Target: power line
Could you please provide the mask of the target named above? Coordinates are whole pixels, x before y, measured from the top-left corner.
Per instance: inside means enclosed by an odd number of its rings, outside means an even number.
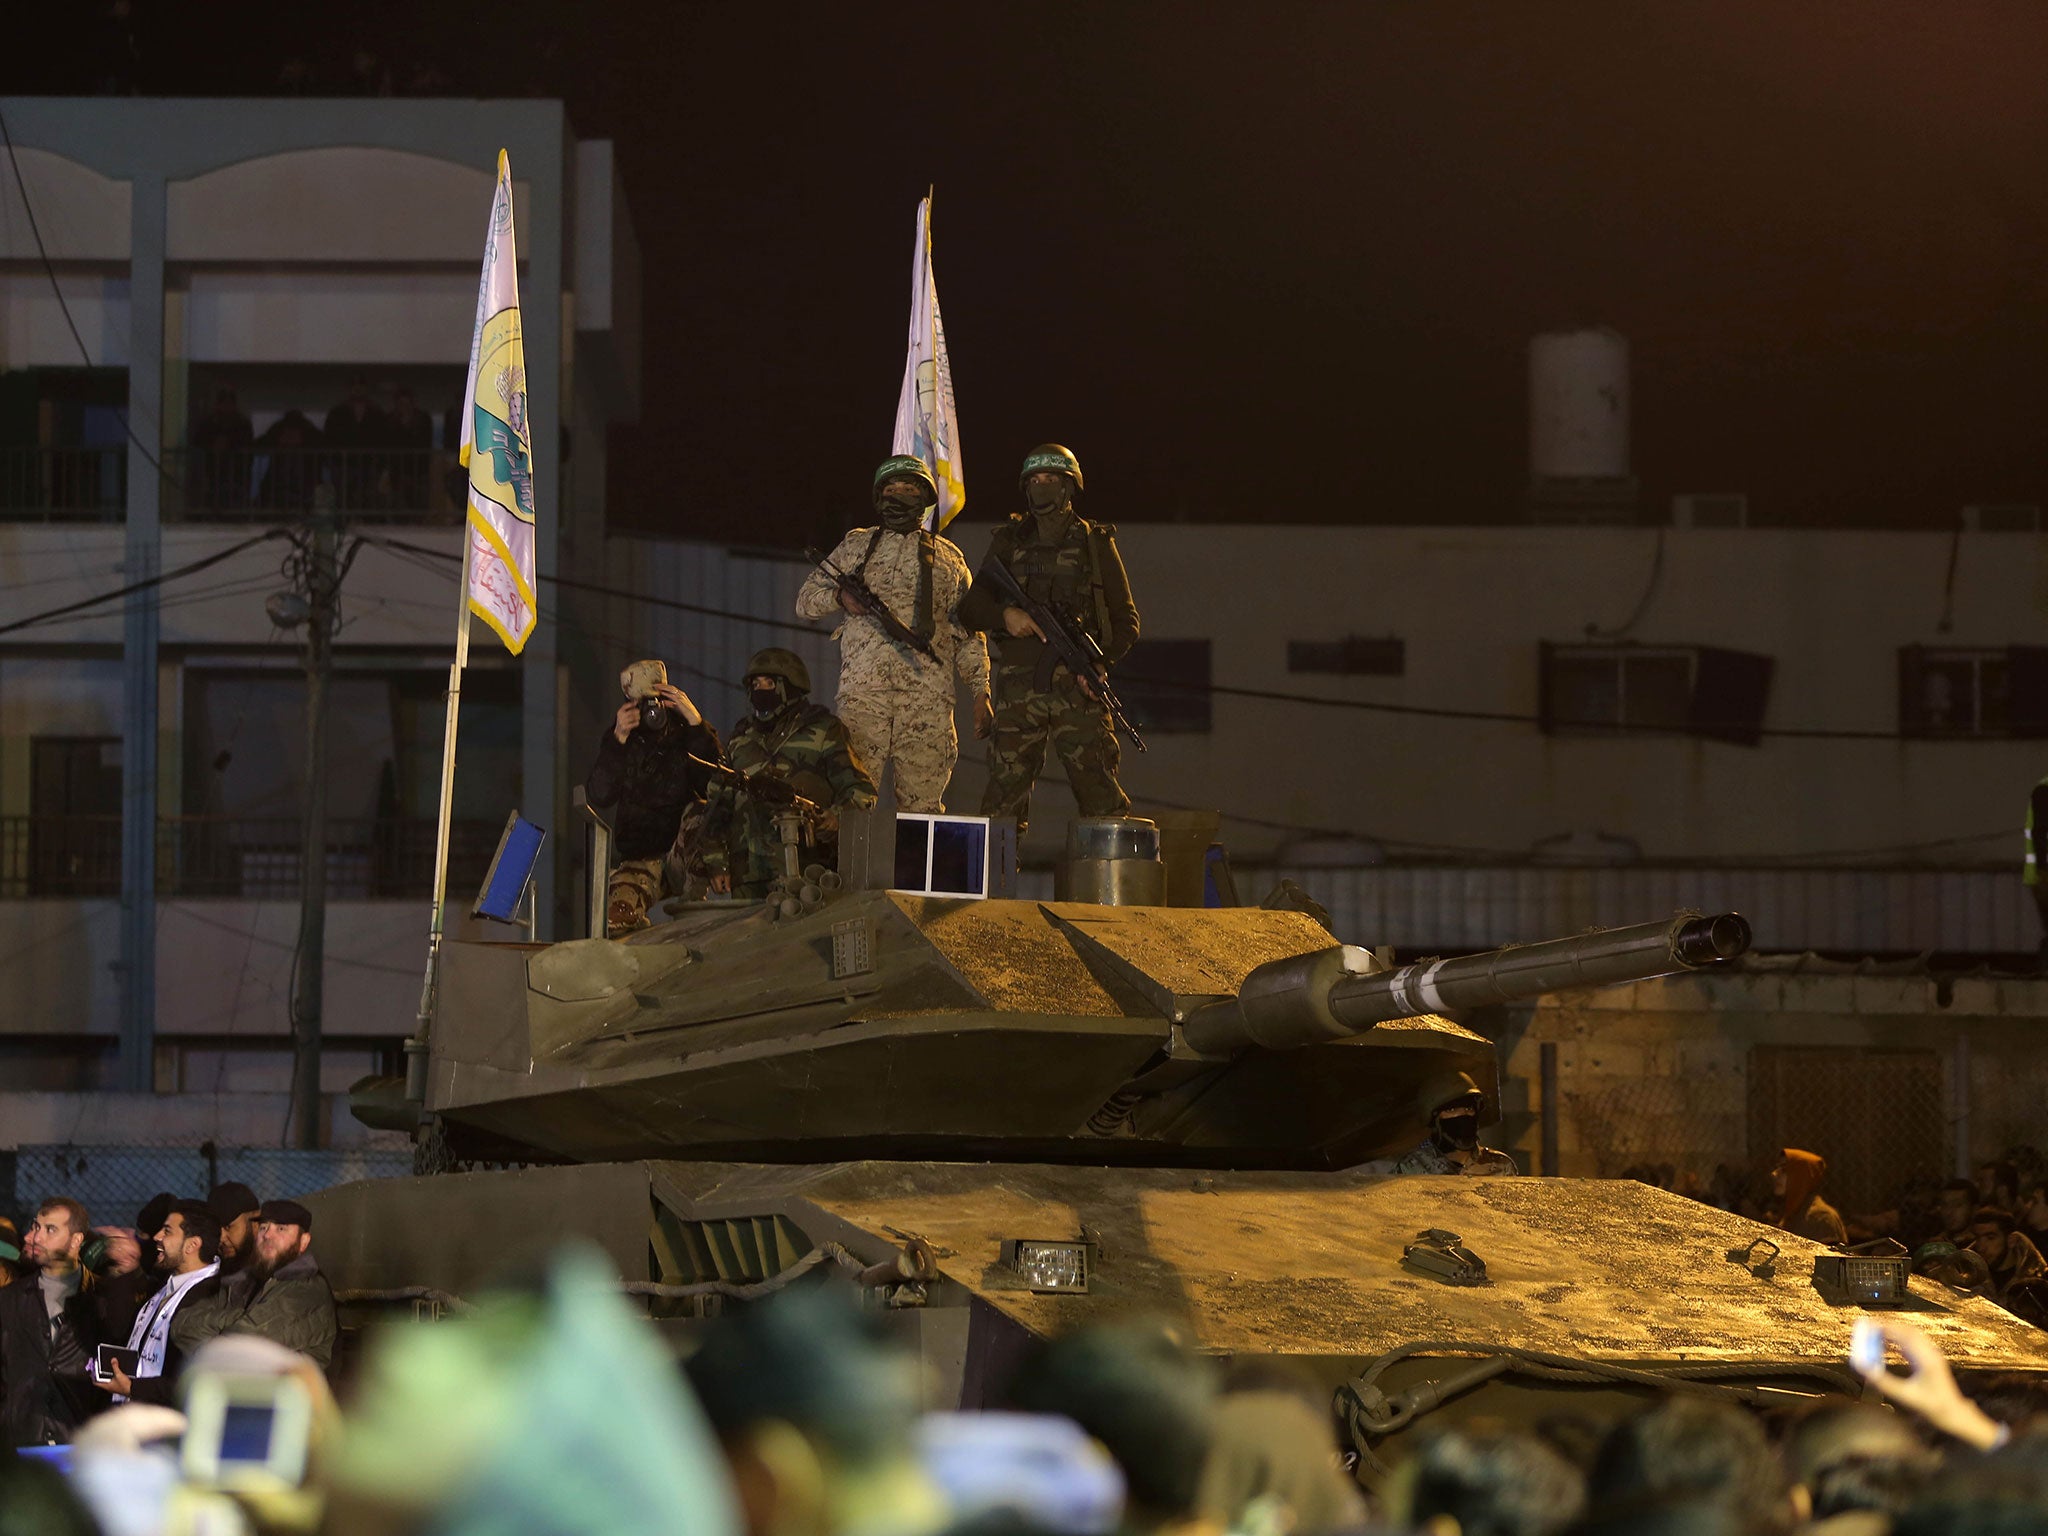
[[[112,590],[91,596],[0,625],[0,635],[11,633],[133,595],[197,573],[218,564],[258,544],[288,535],[281,529],[272,529],[238,542],[187,564]]]

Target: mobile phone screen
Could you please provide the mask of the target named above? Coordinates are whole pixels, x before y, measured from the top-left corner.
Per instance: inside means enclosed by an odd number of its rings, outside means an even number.
[[[220,1440],[219,1460],[224,1465],[232,1463],[263,1463],[269,1459],[276,1409],[270,1404],[229,1404],[224,1411]]]
[[[1861,1318],[1856,1322],[1852,1331],[1849,1355],[1852,1366],[1862,1374],[1869,1376],[1885,1368],[1886,1340],[1882,1324],[1870,1318]]]

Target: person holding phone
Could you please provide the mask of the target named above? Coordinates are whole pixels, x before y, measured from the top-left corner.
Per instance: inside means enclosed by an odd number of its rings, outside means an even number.
[[[136,1356],[132,1369],[103,1345],[100,1354],[106,1368],[94,1371],[93,1381],[117,1401],[129,1400],[173,1404],[181,1356],[171,1334],[174,1317],[185,1300],[214,1280],[219,1268],[221,1225],[204,1201],[176,1200],[154,1235],[161,1270],[168,1278],[142,1309],[128,1337],[127,1350]]]

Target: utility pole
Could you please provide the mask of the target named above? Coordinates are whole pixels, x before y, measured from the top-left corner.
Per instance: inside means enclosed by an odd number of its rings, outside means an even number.
[[[324,486],[317,490],[309,531],[295,540],[294,585],[303,592],[308,607],[304,660],[306,683],[305,750],[305,792],[301,854],[301,911],[291,1012],[293,1055],[289,1113],[294,1145],[309,1149],[321,1145],[321,1069],[327,861],[327,763],[326,740],[328,688],[340,577],[336,562],[337,530],[330,491]]]

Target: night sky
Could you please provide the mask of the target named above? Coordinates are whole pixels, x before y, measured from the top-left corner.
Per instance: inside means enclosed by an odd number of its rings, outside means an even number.
[[[149,6],[132,25],[83,16],[70,46],[0,65],[7,91],[78,91],[104,63],[148,93],[266,94],[293,57],[322,89],[343,89],[358,48],[403,77],[430,64],[450,94],[562,95],[579,134],[615,137],[647,270],[645,420],[614,437],[613,517],[625,527],[768,544],[802,542],[863,513],[870,468],[887,450],[902,362],[915,199],[936,182],[936,267],[961,404],[971,523],[1011,509],[1017,461],[1039,439],[1067,441],[1087,466],[1090,514],[1120,520],[1508,522],[1524,515],[1526,341],[1535,330],[1602,322],[1634,345],[1634,457],[1649,518],[1678,490],[1747,490],[1756,522],[1945,527],[1963,502],[2048,498],[2048,6],[2034,4],[1497,3],[573,6]]]

